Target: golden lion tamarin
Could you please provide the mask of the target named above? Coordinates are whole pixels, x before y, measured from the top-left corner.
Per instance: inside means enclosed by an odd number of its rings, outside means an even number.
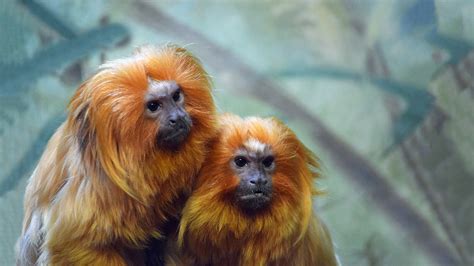
[[[338,264],[328,230],[313,212],[312,195],[318,194],[313,184],[317,175],[310,167],[318,167],[318,161],[289,128],[275,119],[249,118],[243,119],[233,115],[223,115],[220,120],[220,131],[210,146],[210,151],[196,180],[196,186],[183,211],[177,241],[182,251],[178,252],[170,251],[167,257],[167,265],[305,265],[332,266]]]
[[[133,56],[104,64],[99,71],[79,88],[71,100],[67,119],[52,137],[27,185],[25,199],[25,213],[22,234],[17,244],[18,265],[125,265],[129,258],[128,251],[143,247],[151,236],[159,237],[161,225],[180,211],[177,202],[181,196],[190,192],[193,180],[204,161],[208,142],[216,133],[215,109],[208,76],[198,60],[185,49],[172,45],[160,47],[145,46],[138,50]]]

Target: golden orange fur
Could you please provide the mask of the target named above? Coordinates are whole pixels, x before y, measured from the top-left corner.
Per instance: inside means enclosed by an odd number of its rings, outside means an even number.
[[[167,265],[307,265],[332,266],[337,264],[332,242],[328,230],[313,212],[312,196],[318,193],[313,185],[317,174],[310,169],[319,165],[314,155],[303,145],[289,128],[275,119],[247,118],[243,119],[233,115],[225,115],[220,118],[220,132],[211,145],[210,152],[198,176],[196,186],[183,211],[179,230],[178,241],[182,253],[173,252],[173,243],[167,258]],[[275,158],[275,171],[272,177],[273,187],[272,201],[268,207],[253,214],[245,213],[236,205],[232,195],[239,181],[232,171],[230,166],[236,150],[240,149],[251,139],[270,146]]]
[[[141,248],[151,236],[159,236],[161,225],[181,210],[175,204],[179,197],[190,192],[192,182],[204,159],[208,140],[216,133],[215,109],[210,89],[210,80],[197,59],[184,49],[173,45],[168,45],[161,47],[141,47],[133,56],[107,63],[77,90],[69,105],[69,117],[51,138],[27,186],[25,198],[25,213],[22,234],[18,242],[18,264],[63,265],[126,265],[125,256],[127,250]],[[192,120],[193,124],[190,134],[178,152],[164,150],[156,146],[155,139],[159,125],[144,116],[144,96],[147,90],[148,78],[156,80],[175,80],[186,97],[185,108]]]

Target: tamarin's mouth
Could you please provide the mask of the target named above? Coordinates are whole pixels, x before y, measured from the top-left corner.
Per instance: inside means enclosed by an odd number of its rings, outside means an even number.
[[[166,128],[161,130],[157,137],[157,144],[161,147],[171,150],[177,150],[185,141],[190,133],[191,129],[191,125],[182,121],[182,124],[176,127],[172,128]]]
[[[237,200],[241,208],[247,210],[254,211],[262,209],[266,207],[270,204],[272,196],[271,190],[264,188],[257,188],[252,190],[242,191],[238,194]]]
[[[260,191],[256,191],[251,194],[241,196],[240,199],[243,200],[253,199],[260,198],[271,198],[265,194],[266,193]]]

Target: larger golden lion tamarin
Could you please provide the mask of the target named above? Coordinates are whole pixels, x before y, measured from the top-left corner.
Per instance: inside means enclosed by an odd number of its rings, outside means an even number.
[[[18,265],[126,265],[128,250],[142,247],[151,236],[159,236],[161,227],[168,219],[180,211],[176,203],[180,196],[189,192],[195,176],[204,160],[208,141],[216,132],[215,109],[210,89],[210,80],[200,63],[187,50],[171,45],[161,47],[142,47],[133,56],[107,63],[91,78],[78,89],[69,105],[69,114],[66,121],[51,138],[26,188],[25,203],[25,213],[22,234],[18,242]]]
[[[312,195],[317,193],[313,183],[317,175],[310,167],[318,167],[318,163],[314,155],[303,145],[289,128],[275,119],[248,118],[244,119],[233,115],[224,115],[220,120],[220,131],[210,148],[210,152],[196,180],[196,186],[183,211],[178,236],[178,243],[181,248],[181,253],[174,253],[172,244],[167,259],[167,265],[297,265],[333,266],[338,264],[328,230],[313,212]]]

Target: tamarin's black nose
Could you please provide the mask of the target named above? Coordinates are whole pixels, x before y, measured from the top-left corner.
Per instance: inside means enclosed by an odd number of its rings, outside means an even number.
[[[186,123],[183,117],[180,117],[176,119],[169,119],[168,125],[174,130],[181,130],[186,128]]]
[[[263,186],[267,184],[268,183],[268,179],[264,176],[262,175],[258,175],[258,176],[250,178],[249,181],[250,184],[256,186]]]
[[[180,128],[184,126],[184,117],[181,115],[174,113],[176,114],[172,114],[168,119],[168,125],[173,128],[177,128],[176,129]]]

